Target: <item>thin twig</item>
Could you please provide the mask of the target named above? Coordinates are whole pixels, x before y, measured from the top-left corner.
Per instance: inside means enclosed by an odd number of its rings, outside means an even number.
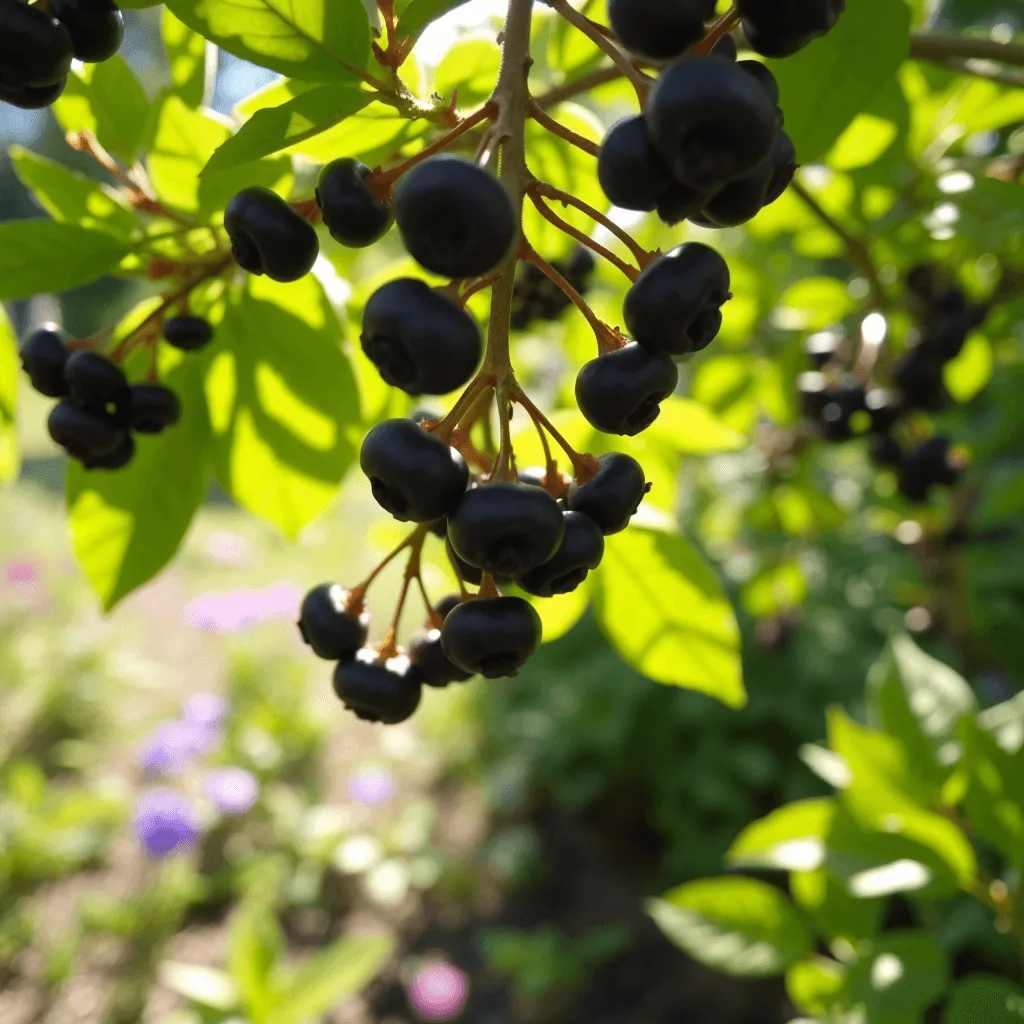
[[[599,145],[570,129],[545,113],[537,102],[531,100],[530,109],[530,116],[550,132],[575,146],[584,152],[596,158],[600,149]]]
[[[931,31],[921,31],[911,34],[910,57],[942,63],[951,59],[983,59],[1011,65],[1024,66],[1024,43],[1002,42],[992,38]]]

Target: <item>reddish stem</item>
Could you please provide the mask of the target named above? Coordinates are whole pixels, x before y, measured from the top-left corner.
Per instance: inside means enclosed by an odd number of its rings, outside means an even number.
[[[458,298],[459,303],[464,307],[467,305],[469,299],[475,294],[485,289],[489,288],[501,278],[499,272],[480,279],[465,289]]]
[[[596,158],[600,150],[599,145],[595,143],[562,124],[547,114],[535,101],[531,100],[529,115],[551,133],[567,141],[589,155]]]
[[[692,47],[691,52],[695,55],[702,55],[710,53],[714,46],[740,22],[740,13],[733,7],[712,25],[703,39]]]
[[[523,407],[539,429],[545,430],[565,452],[572,464],[575,478],[581,482],[593,477],[599,468],[598,460],[592,455],[577,452],[557,429],[521,388],[517,388],[511,398]]]

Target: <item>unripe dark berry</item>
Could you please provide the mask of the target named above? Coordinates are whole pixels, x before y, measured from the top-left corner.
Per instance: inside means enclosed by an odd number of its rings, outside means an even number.
[[[353,158],[339,158],[325,165],[318,176],[315,197],[322,214],[324,224],[333,238],[343,245],[358,248],[369,246],[384,236],[393,222],[391,204],[379,200],[367,186],[366,179],[371,172],[370,168]]]
[[[736,66],[744,70],[759,82],[766,92],[773,104],[778,105],[780,98],[780,93],[777,81],[768,67],[759,61],[748,59],[737,62]]]
[[[666,60],[678,57],[690,46],[701,39],[704,33],[704,22],[714,16],[715,0],[608,0],[608,15],[610,26],[619,40],[628,51],[651,60]]]
[[[612,127],[599,149],[597,170],[599,183],[610,202],[621,208],[638,211],[653,211],[674,183],[670,170],[655,148],[644,115],[636,115],[621,120]]]
[[[469,482],[469,470],[463,458],[458,452],[411,420],[397,418],[383,421],[372,428],[365,438],[360,451],[360,466],[369,479],[374,497],[383,508],[401,521],[431,523],[448,515],[456,508]]]
[[[898,481],[900,493],[909,501],[919,503],[926,501],[932,488],[936,486],[952,486],[957,483],[961,472],[960,467],[951,457],[951,445],[948,437],[934,436],[922,442],[905,456],[899,468]]]
[[[554,556],[545,563],[530,571],[517,577],[516,582],[526,592],[541,597],[549,597],[572,592],[585,580],[590,570],[598,568],[604,553],[604,538],[600,528],[594,520],[581,512],[567,511],[563,513],[565,528],[564,538]]]
[[[675,356],[702,350],[714,339],[722,323],[721,307],[730,297],[730,274],[725,260],[713,249],[699,243],[686,243],[677,247],[648,267],[631,286],[624,300],[623,313],[627,327],[637,343],[650,351]]]
[[[514,577],[525,573],[549,560],[556,553],[564,534],[563,516],[555,499],[540,488],[508,483],[497,483],[468,490],[448,520],[448,537],[456,554],[471,566],[502,576]]]
[[[256,275],[264,275],[278,282],[292,282],[302,277],[312,269],[319,252],[319,244],[314,227],[287,202],[270,189],[253,185],[235,195],[225,208],[224,223],[235,259],[244,270]]]
[[[112,0],[49,0],[49,11],[67,30],[71,37],[76,59],[88,63],[97,63],[107,60],[118,51],[124,34],[123,16]]]
[[[898,441],[889,434],[874,434],[871,439],[869,445],[869,456],[874,464],[891,467],[897,467],[902,463],[904,455],[902,447]]]
[[[14,94],[54,86],[65,79],[70,70],[73,54],[72,39],[66,28],[40,6],[32,6],[13,0],[6,0],[0,6],[0,90]]]
[[[81,406],[91,411],[112,413],[120,417],[126,416],[130,402],[130,390],[123,369],[104,355],[90,350],[80,350],[71,354],[65,366],[65,377],[71,397]]]
[[[835,24],[839,16],[845,9],[846,0],[738,0],[736,7],[742,18],[741,24],[750,47],[763,56],[778,58],[785,57],[797,52],[814,39],[828,32]]]
[[[383,662],[371,649],[364,649],[351,659],[340,662],[334,671],[333,684],[335,692],[349,710],[365,721],[396,724],[410,718],[420,703],[422,691],[421,685],[408,658],[401,656]]]
[[[710,199],[711,195],[707,190],[700,190],[675,182],[657,203],[658,217],[666,224],[671,226],[688,219],[694,219],[698,216],[703,205]]]
[[[516,596],[467,601],[452,611],[445,621],[441,634],[442,650],[452,662],[464,670],[491,679],[514,675],[540,644],[542,632],[541,620],[535,609],[523,599]]]
[[[82,465],[87,470],[99,470],[114,471],[124,468],[133,458],[135,451],[135,441],[129,433],[125,432],[117,446],[113,450],[100,454],[88,455],[82,459]]]
[[[614,452],[599,456],[600,467],[596,475],[583,484],[572,484],[566,498],[566,506],[569,510],[581,513],[594,521],[606,537],[625,530],[651,486],[646,480],[642,467],[635,459],[623,453]]]
[[[905,407],[909,409],[923,409],[931,411],[939,411],[945,405],[947,398],[945,389],[941,362],[922,346],[918,346],[901,357],[893,367],[892,378],[901,394]]]
[[[310,590],[305,596],[301,604],[298,628],[304,642],[311,647],[317,656],[327,660],[342,661],[353,657],[365,644],[371,615],[365,609],[357,616],[348,611],[347,602],[350,593],[337,583],[324,583]]]
[[[70,355],[63,334],[55,324],[47,324],[30,333],[23,342],[20,349],[21,364],[36,391],[48,397],[57,398],[66,396],[69,392],[64,373]]]
[[[166,319],[162,326],[162,334],[165,341],[173,347],[183,351],[195,351],[204,347],[212,341],[214,333],[212,324],[202,317],[187,315],[183,315]]]
[[[438,395],[446,394],[467,384],[480,360],[483,346],[480,331],[475,319],[454,300],[418,279],[402,278],[386,284],[373,293],[364,307],[361,340],[363,351],[374,364],[386,382],[413,395],[425,394]]]
[[[157,434],[180,421],[182,410],[180,401],[174,392],[164,386],[151,384],[136,384],[131,386],[128,425],[134,432],[144,434]]]
[[[0,86],[0,101],[25,110],[36,110],[51,106],[63,93],[67,84],[67,76],[52,85],[33,87],[25,87],[21,89],[7,89]]]
[[[921,341],[922,347],[926,349],[939,361],[946,362],[956,358],[960,354],[973,327],[972,319],[966,310],[942,314],[924,333]]]
[[[441,642],[441,630],[436,628],[428,628],[417,631],[410,642],[409,654],[418,677],[423,684],[435,687],[443,687],[455,682],[464,682],[472,678],[474,673],[463,669],[453,663],[444,652]]]
[[[735,64],[712,57],[698,57],[677,62],[660,76],[651,92],[646,112],[647,119],[655,144],[679,182],[699,190],[719,188],[748,174],[769,157],[780,124],[777,108],[760,82]]]
[[[660,414],[660,403],[672,394],[678,382],[678,368],[667,356],[648,350],[634,342],[620,349],[599,356],[583,365],[576,379],[575,392],[578,407],[589,423],[602,432],[627,436],[634,436],[649,427]]]
[[[89,411],[68,400],[62,400],[55,405],[48,416],[47,426],[50,437],[72,457],[81,461],[109,454],[121,444],[125,434],[114,418],[106,414]]]
[[[394,212],[397,225],[409,254],[427,270],[448,278],[470,278],[487,274],[505,259],[517,238],[518,228],[516,215],[508,192],[499,180],[470,160],[453,155],[440,155],[428,159],[412,168],[399,180],[394,192]]]

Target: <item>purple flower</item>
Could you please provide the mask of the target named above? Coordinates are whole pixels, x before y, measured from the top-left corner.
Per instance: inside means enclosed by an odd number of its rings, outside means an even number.
[[[397,788],[392,775],[386,768],[366,765],[358,768],[349,779],[347,788],[349,796],[353,801],[370,806],[380,806],[392,798]]]
[[[210,772],[206,777],[204,784],[204,793],[225,814],[241,814],[250,810],[256,803],[259,792],[259,783],[251,772],[239,767],[230,767]]]
[[[210,727],[216,727],[220,725],[228,710],[228,702],[224,697],[218,694],[206,692],[199,692],[187,698],[182,705],[182,716],[185,721],[199,725]]]
[[[210,536],[206,545],[206,554],[211,560],[220,564],[236,568],[244,567],[252,561],[252,548],[248,541],[243,537],[228,531],[218,531]]]
[[[163,858],[176,851],[190,848],[196,845],[200,836],[199,826],[191,806],[180,793],[168,788],[156,788],[144,793],[140,798],[133,823],[133,832],[148,856],[155,859]]]
[[[8,563],[6,569],[6,578],[9,583],[15,585],[28,585],[37,583],[41,575],[38,563],[28,558],[16,558]]]
[[[239,589],[227,592],[207,594],[189,603],[186,609],[186,619],[194,628],[219,632],[237,632],[272,620],[296,618],[303,594],[302,589],[290,583],[279,583],[260,589]]]
[[[184,720],[174,720],[161,723],[155,727],[139,749],[137,759],[140,766],[146,773],[154,775],[176,775],[181,773],[194,758],[210,754],[220,742],[220,733],[216,726]]]
[[[413,1009],[421,1019],[429,1021],[445,1021],[453,1019],[461,1012],[467,1001],[469,987],[466,975],[452,964],[442,961],[438,961],[419,969],[408,988],[408,997]]]

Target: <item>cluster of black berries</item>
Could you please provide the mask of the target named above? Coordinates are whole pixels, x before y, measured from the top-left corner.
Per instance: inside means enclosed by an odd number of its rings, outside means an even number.
[[[30,5],[22,0],[0,0],[0,101],[25,109],[37,109],[50,105],[63,93],[73,58],[88,63],[101,62],[116,54],[124,32],[122,14],[111,0],[48,0]]]
[[[953,486],[958,480],[962,468],[949,439],[936,435],[915,443],[908,451],[900,440],[900,429],[907,416],[915,411],[936,412],[947,406],[948,398],[943,379],[943,367],[960,353],[970,332],[985,320],[987,307],[970,303],[962,290],[943,281],[934,267],[917,266],[907,274],[908,302],[919,323],[909,334],[910,349],[892,366],[892,389],[862,386],[847,369],[851,348],[842,336],[827,331],[810,337],[805,348],[816,370],[799,375],[798,382],[802,413],[828,441],[841,442],[862,434],[868,434],[870,456],[876,464],[892,468],[897,473],[900,493],[910,502],[925,502],[934,486]]]
[[[519,265],[512,299],[511,326],[513,330],[525,330],[535,321],[555,321],[573,304],[560,287],[532,263],[524,262]],[[596,265],[593,255],[588,248],[578,247],[566,261],[553,261],[552,265],[581,296],[585,296],[590,289]]]
[[[117,470],[128,464],[136,451],[133,434],[157,434],[179,421],[181,413],[180,403],[174,392],[158,384],[147,383],[129,384],[122,368],[100,353],[89,349],[71,350],[57,326],[47,325],[31,333],[21,346],[22,365],[34,388],[45,396],[59,399],[48,416],[48,430],[53,440],[87,469]]]
[[[678,382],[678,368],[673,360],[702,350],[715,338],[722,324],[721,306],[731,297],[729,268],[717,251],[700,243],[686,243],[659,257],[643,271],[625,295],[623,314],[627,329],[634,341],[602,354],[584,365],[577,376],[575,392],[579,409],[591,425],[603,432],[631,437],[650,426],[660,413],[660,403],[673,392]]]

